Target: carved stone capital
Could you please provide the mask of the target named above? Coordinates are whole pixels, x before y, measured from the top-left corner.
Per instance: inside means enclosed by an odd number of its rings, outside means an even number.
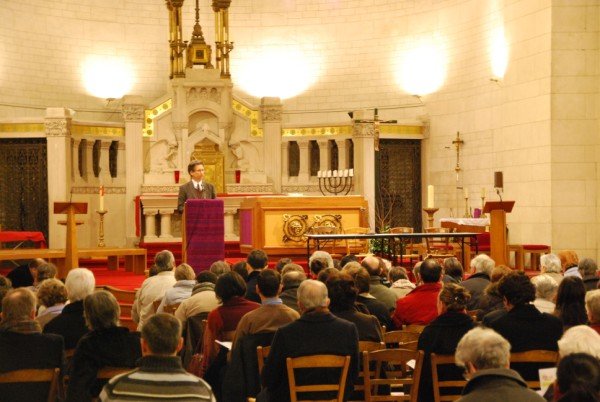
[[[371,123],[355,123],[353,127],[353,137],[356,138],[374,138],[375,136],[375,129],[373,124]]]
[[[300,149],[304,149],[308,150],[310,142],[308,141],[310,140],[298,140],[297,142],[298,146]]]
[[[260,108],[262,120],[265,121],[281,122],[282,118],[282,105],[261,105]]]
[[[148,209],[144,208],[143,213],[143,215],[148,216],[156,215],[158,213],[158,209]]]
[[[135,104],[126,104],[122,106],[122,111],[123,119],[126,121],[136,122],[140,122],[144,120],[144,106]]]
[[[71,119],[48,119],[48,117],[45,121],[45,132],[47,137],[62,137],[70,135],[71,127]]]

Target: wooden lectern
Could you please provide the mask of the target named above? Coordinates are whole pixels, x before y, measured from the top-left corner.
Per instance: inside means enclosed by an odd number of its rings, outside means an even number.
[[[66,277],[67,274],[71,269],[79,266],[78,257],[77,236],[75,214],[87,214],[87,210],[88,204],[84,202],[54,202],[54,214],[67,214],[66,226],[67,230],[66,236],[65,259],[65,267],[61,270],[59,266],[58,277],[62,279]]]
[[[510,213],[514,207],[515,201],[502,201],[498,202],[486,202],[482,213],[490,213],[490,256],[495,262],[496,266],[501,265],[508,265],[507,237],[506,228],[506,213]]]

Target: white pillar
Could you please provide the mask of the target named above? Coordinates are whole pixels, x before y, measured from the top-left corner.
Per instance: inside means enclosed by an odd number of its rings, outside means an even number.
[[[277,194],[281,192],[281,150],[282,106],[280,99],[276,97],[262,97],[260,107],[263,126],[264,165],[264,169],[267,181],[273,183],[274,190]]]
[[[224,211],[224,230],[225,234],[224,237],[226,241],[232,241],[239,240],[239,237],[235,234],[234,227],[234,217],[238,209],[234,207],[227,208],[227,206]]]
[[[112,141],[101,139],[100,156],[100,162],[99,160],[100,167],[100,171],[99,178],[100,182],[106,186],[107,184],[112,182],[112,178],[110,174],[110,166],[109,168],[110,162],[110,146]]]
[[[67,215],[57,215],[53,213],[53,208],[54,202],[64,202],[70,200],[70,195],[72,182],[71,168],[72,164],[71,143],[71,123],[75,111],[65,108],[47,108],[45,119],[45,131],[47,143],[48,199],[49,223],[48,227],[49,235],[48,244],[50,248],[64,248],[66,245],[66,226],[58,226],[58,220],[65,220]]]
[[[125,209],[126,245],[130,247],[138,243],[139,239],[135,233],[135,198],[141,194],[141,188],[143,181],[143,141],[142,132],[144,116],[144,108],[141,97],[135,96],[125,96],[123,100],[123,116],[125,123],[125,161],[126,165],[125,186]]]
[[[329,140],[325,139],[318,139],[317,142],[319,149],[320,165],[319,170],[323,171],[324,170],[330,170],[331,160],[331,153],[329,147]]]
[[[159,239],[169,239],[173,237],[171,231],[171,218],[173,214],[172,210],[167,211],[159,210],[160,218],[160,232]]]
[[[354,123],[353,131],[354,151],[354,181],[355,191],[364,196],[368,203],[369,219],[369,226],[372,231],[375,230],[375,180],[374,176],[375,166],[375,148],[374,127],[372,123]],[[358,119],[357,113],[353,114]]]
[[[143,213],[145,217],[145,225],[144,242],[152,241],[156,241],[157,237],[156,234],[156,230],[155,217],[158,211],[153,209],[148,210],[144,209]]]
[[[289,141],[281,141],[281,167],[282,185],[289,182]]]
[[[299,168],[298,183],[308,183],[309,179],[310,171],[310,165],[309,140],[300,139],[297,141],[299,148]]]
[[[346,139],[343,139],[339,140],[335,140],[338,150],[338,169],[348,169],[347,152],[347,143]]]

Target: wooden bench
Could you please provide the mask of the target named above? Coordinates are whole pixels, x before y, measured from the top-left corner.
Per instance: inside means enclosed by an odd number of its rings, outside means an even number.
[[[116,270],[119,265],[119,257],[125,257],[125,270],[136,274],[143,275],[146,267],[147,250],[142,248],[95,248],[93,249],[79,249],[78,254],[79,258],[107,258],[108,270]],[[16,249],[10,250],[2,249],[0,252],[0,261],[13,260],[27,260],[37,258],[42,258],[56,265],[58,270],[58,277],[62,278],[66,277],[65,266],[65,249]]]

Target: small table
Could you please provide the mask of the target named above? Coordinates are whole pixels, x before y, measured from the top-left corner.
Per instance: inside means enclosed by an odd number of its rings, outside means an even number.
[[[20,247],[24,242],[29,241],[39,243],[40,247],[38,248],[47,248],[47,244],[44,236],[42,232],[36,231],[0,231],[0,243],[19,242],[14,248],[15,249]]]

